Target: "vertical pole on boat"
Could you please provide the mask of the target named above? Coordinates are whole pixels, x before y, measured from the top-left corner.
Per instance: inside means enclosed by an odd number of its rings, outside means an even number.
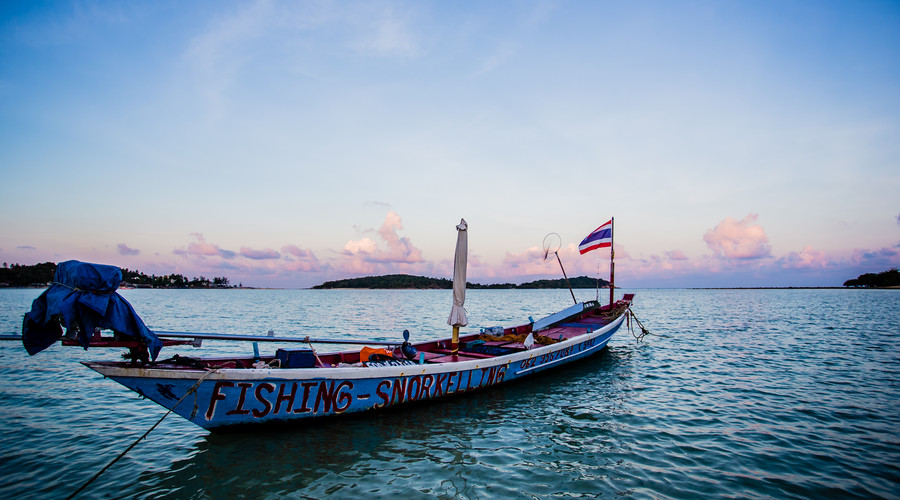
[[[611,221],[610,230],[611,228],[610,257],[610,307],[614,302],[614,293],[615,288],[614,281],[614,216]]]
[[[464,307],[466,287],[467,261],[467,222],[462,218],[460,224],[456,226],[457,232],[457,241],[454,261],[453,284],[453,303],[450,315],[448,319],[448,324],[452,326],[451,353],[454,357],[458,354],[459,334],[459,327],[467,325],[467,316]]]
[[[544,262],[552,252],[556,257],[564,277],[565,281],[575,303],[575,304],[579,303],[575,297],[574,292],[569,281],[563,265],[559,256],[558,251],[561,245],[561,239],[557,233],[549,233],[544,239],[543,243],[544,253]]]
[[[566,283],[569,289],[573,299],[574,303],[577,304],[578,302],[574,294],[574,292],[570,283],[567,276],[557,250],[555,253],[563,274]]]

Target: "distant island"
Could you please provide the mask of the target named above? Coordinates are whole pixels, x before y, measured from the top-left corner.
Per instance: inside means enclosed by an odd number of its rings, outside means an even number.
[[[452,281],[445,278],[436,278],[399,274],[364,277],[330,281],[311,288],[315,289],[452,289]],[[126,288],[243,288],[243,284],[231,285],[228,277],[215,277],[211,279],[202,276],[189,279],[181,274],[155,275],[147,275],[139,271],[121,268],[123,278],[121,287]],[[58,264],[49,262],[32,265],[9,264],[4,262],[0,268],[0,287],[47,287],[52,281]],[[866,273],[844,282],[842,287],[855,288],[900,288],[900,270],[893,268],[880,273]],[[538,280],[517,285],[512,283],[491,284],[467,283],[467,289],[560,289],[567,288],[565,280],[561,278],[549,280]],[[571,288],[586,289],[595,289],[598,285],[598,279],[585,276],[570,278]],[[610,282],[599,278],[599,288],[608,288]]]
[[[314,289],[452,289],[452,281],[445,278],[433,278],[401,274],[391,274],[393,275],[374,276],[331,281],[312,287]],[[565,278],[550,280],[538,280],[518,285],[510,283],[494,284],[482,284],[467,282],[467,289],[550,289],[567,288]],[[598,279],[584,276],[569,279],[572,288],[587,289],[595,289],[598,285]],[[599,278],[599,287],[608,288],[609,282]]]
[[[172,274],[159,276],[153,275],[147,275],[138,271],[121,268],[123,278],[120,287],[145,288],[174,288],[178,289],[195,288],[234,288],[227,277],[215,277],[210,280],[203,276],[190,279],[180,274]],[[52,281],[58,264],[49,262],[33,265],[8,264],[4,262],[0,268],[0,287],[47,287]]]

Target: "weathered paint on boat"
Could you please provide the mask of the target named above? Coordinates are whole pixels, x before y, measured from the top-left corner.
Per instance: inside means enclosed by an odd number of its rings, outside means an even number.
[[[310,368],[191,368],[160,365],[143,367],[124,362],[86,362],[86,366],[116,381],[206,429],[219,430],[248,425],[281,424],[387,408],[408,403],[431,400],[482,389],[514,380],[597,353],[605,347],[610,338],[622,325],[626,318],[624,309],[616,318],[603,322],[564,323],[574,317],[570,308],[538,322],[517,328],[517,332],[530,332],[534,324],[550,328],[541,330],[566,339],[553,344],[534,347],[503,355],[470,358],[462,351],[456,361],[388,366],[330,366]],[[596,301],[574,306],[583,308],[574,316],[577,321],[600,309]],[[187,393],[196,386],[194,394]]]

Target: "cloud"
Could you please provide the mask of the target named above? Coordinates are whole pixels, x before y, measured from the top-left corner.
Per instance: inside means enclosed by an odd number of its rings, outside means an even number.
[[[862,269],[877,270],[887,270],[894,267],[900,267],[900,251],[892,248],[883,248],[879,250],[855,249],[850,258],[850,262],[854,265]]]
[[[284,269],[291,271],[314,272],[321,272],[328,267],[322,265],[311,250],[306,249],[302,249],[294,245],[285,245],[281,250],[284,255],[285,262]]]
[[[538,247],[530,247],[519,253],[514,253],[506,252],[505,256],[503,260],[504,264],[510,267],[515,268],[531,265],[535,262],[545,262],[545,251]]]
[[[354,240],[348,241],[343,250],[352,254],[373,254],[378,251],[376,242],[368,238],[362,238],[364,239],[353,241]]]
[[[344,248],[344,254],[350,256],[357,257],[371,263],[403,263],[410,264],[424,262],[421,255],[421,250],[415,247],[408,238],[399,236],[397,231],[403,229],[401,217],[397,213],[389,211],[382,226],[376,232],[387,245],[387,251],[380,249],[375,241],[369,238],[353,241],[348,241]]]
[[[762,226],[755,224],[759,214],[749,214],[745,219],[738,221],[731,217],[727,217],[712,229],[706,232],[703,238],[716,257],[721,258],[741,260],[748,260],[759,259],[771,256],[771,247],[768,243],[768,238]]]
[[[825,268],[830,264],[824,252],[813,249],[811,246],[807,246],[799,252],[790,252],[775,263],[786,269],[806,269]]]
[[[350,273],[357,273],[370,274],[376,272],[393,272],[404,271],[409,272],[426,267],[426,263],[421,254],[421,250],[415,247],[408,238],[399,236],[398,231],[403,228],[401,217],[396,213],[391,211],[387,214],[383,225],[375,232],[386,245],[387,249],[382,248],[375,240],[366,237],[361,239],[348,241],[341,252],[343,260],[338,266],[343,270]]]
[[[294,245],[286,245],[281,248],[282,253],[293,256],[303,258],[315,258],[311,250],[306,249],[302,249]]]
[[[311,251],[291,244],[282,246],[280,251],[270,248],[257,249],[247,246],[241,246],[238,252],[222,249],[219,245],[207,242],[201,233],[192,233],[193,241],[185,247],[177,248],[172,253],[188,260],[184,265],[190,269],[189,273],[205,275],[227,272],[229,279],[235,283],[257,283],[261,280],[271,285],[295,286],[311,278],[297,275],[299,273],[311,274],[326,273],[333,270],[332,265],[321,263]]]
[[[276,251],[272,249],[267,249],[257,250],[246,247],[241,247],[240,252],[240,256],[255,260],[266,260],[279,259],[281,255]]]
[[[204,236],[199,233],[191,233],[196,241],[189,244],[187,248],[177,248],[173,250],[174,254],[189,257],[197,257],[201,259],[208,257],[221,257],[225,259],[232,259],[236,256],[235,252],[227,250],[221,249],[218,245],[206,242]]]
[[[387,215],[384,223],[377,233],[388,243],[390,253],[386,257],[388,261],[413,263],[414,262],[422,262],[421,251],[413,246],[409,238],[400,238],[396,231],[403,228],[401,219],[399,215],[392,211],[387,213]]]
[[[899,213],[896,219],[897,224],[900,225],[900,215]]]
[[[36,249],[36,247],[28,245],[23,245],[15,247],[20,250],[33,251],[37,250]]]
[[[679,250],[674,250],[665,252],[666,257],[670,260],[679,261],[683,261],[688,260],[687,256],[683,252]]]
[[[137,249],[129,248],[125,243],[117,243],[117,250],[119,254],[124,256],[137,255],[141,252]]]
[[[514,253],[506,252],[502,264],[504,268],[504,274],[509,277],[548,275],[559,269],[555,256],[551,253],[545,260],[545,253],[543,249],[538,247],[531,247],[524,250],[520,253]],[[560,249],[558,253],[563,254],[567,253],[565,249]],[[565,262],[570,260],[563,257],[560,258]]]
[[[594,277],[601,273],[603,277],[608,277],[609,265],[609,252],[603,249],[582,255],[575,244],[569,244],[558,249],[559,262],[554,254],[545,256],[544,249],[535,246],[527,248],[520,252],[506,252],[501,266],[484,265],[485,269],[479,272],[475,277],[498,278],[492,281],[504,281],[523,282],[538,279],[555,279],[563,277],[559,261],[563,264],[567,275],[571,277],[584,275]],[[621,245],[616,244],[616,263],[629,256]]]

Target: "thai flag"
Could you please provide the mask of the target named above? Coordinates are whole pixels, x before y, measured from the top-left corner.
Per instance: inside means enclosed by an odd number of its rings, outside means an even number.
[[[611,247],[612,243],[612,219],[606,223],[602,225],[588,235],[579,245],[580,254],[583,254],[595,249],[607,247]]]

